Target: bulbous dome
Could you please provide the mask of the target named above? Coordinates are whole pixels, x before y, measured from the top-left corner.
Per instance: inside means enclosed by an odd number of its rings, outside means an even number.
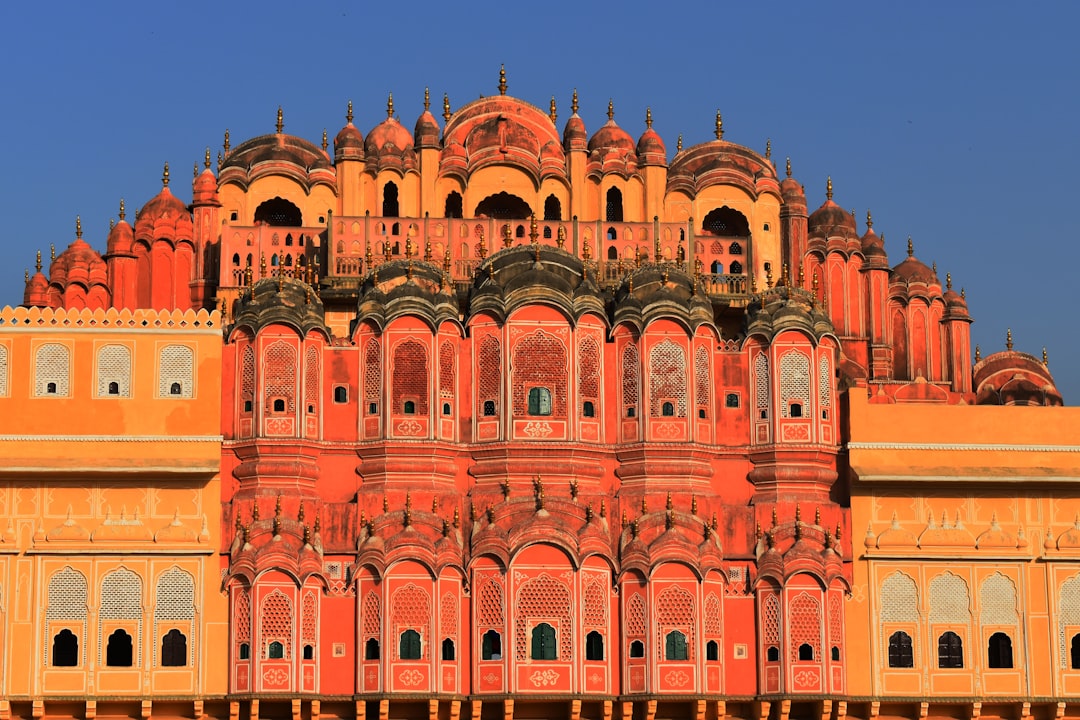
[[[50,264],[50,284],[59,288],[65,288],[72,283],[76,283],[88,289],[95,285],[105,285],[107,280],[106,265],[98,252],[82,239],[81,221],[77,221],[76,239]]]
[[[823,239],[836,236],[842,237],[847,240],[859,240],[855,220],[852,214],[843,209],[832,200],[833,193],[831,177],[827,183],[827,198],[825,203],[808,217],[808,236]]]
[[[578,150],[581,151],[586,150],[588,141],[586,129],[583,121],[575,111],[568,120],[565,126],[563,134],[563,146],[566,151]]]
[[[1055,406],[1063,405],[1062,397],[1055,384],[1045,360],[1041,362],[1032,355],[1011,349],[1012,343],[1010,334],[1007,349],[984,358],[976,363],[972,371],[977,405],[1032,405]]]
[[[129,254],[133,251],[134,237],[134,232],[131,226],[125,220],[122,215],[120,221],[113,227],[108,236],[106,256],[117,255],[124,255]]]
[[[307,172],[330,168],[330,162],[325,152],[319,147],[302,138],[280,132],[247,140],[231,150],[222,161],[221,175],[225,176],[230,169],[239,169],[245,172],[256,173],[256,166],[264,163],[293,165]]]
[[[934,271],[916,258],[909,249],[909,256],[903,261],[893,268],[890,278],[891,282],[903,282],[907,284],[920,283],[927,285],[937,285],[939,282]]]
[[[397,154],[413,148],[414,142],[412,134],[394,117],[388,117],[369,132],[365,144],[365,153],[370,156],[378,156],[384,153],[392,153]]]
[[[647,126],[637,143],[636,150],[642,165],[666,165],[666,148],[659,134],[652,129],[651,111],[647,115]]]
[[[295,328],[300,334],[305,335],[312,329],[320,329],[328,338],[330,334],[325,325],[323,304],[310,285],[300,280],[283,276],[260,279],[244,292],[237,301],[234,317],[234,327],[244,326],[256,334],[262,327],[275,323],[281,323]]]
[[[868,260],[875,259],[879,259],[883,262],[887,263],[887,254],[884,247],[884,240],[873,231],[872,220],[868,212],[868,224],[867,231],[860,240],[861,251]]]
[[[221,205],[217,193],[218,186],[216,178],[208,166],[200,173],[193,183],[192,206]]]
[[[452,286],[439,267],[430,262],[419,259],[409,258],[380,263],[365,276],[360,289],[358,307],[358,320],[385,328],[394,318],[405,315],[417,316],[425,320],[434,328],[438,327],[443,321],[458,321],[458,305]]]
[[[48,290],[48,281],[41,271],[39,265],[39,269],[35,273],[27,282],[24,290],[23,305],[26,307],[46,307],[48,303],[47,288]]]
[[[440,144],[439,141],[440,130],[437,121],[429,109],[430,103],[428,91],[425,89],[424,111],[417,120],[414,130],[414,142],[416,147],[423,148],[438,148]]]
[[[766,194],[771,194],[781,199],[779,183],[772,163],[755,151],[740,145],[723,140],[722,126],[718,116],[717,121],[716,139],[687,148],[675,155],[669,167],[666,192],[683,192],[693,197],[706,188],[718,185],[730,185],[740,188],[753,198]]]
[[[334,140],[335,156],[335,163],[345,160],[358,160],[363,159],[364,151],[364,140],[362,135],[353,123],[353,115],[352,102],[349,100],[346,118],[346,125],[339,131]]]
[[[135,238],[149,242],[159,239],[174,241],[182,239],[192,240],[193,231],[190,213],[184,203],[173,195],[169,189],[169,170],[167,162],[164,170],[162,190],[139,210],[134,228]]]
[[[698,278],[686,272],[681,265],[663,262],[657,263],[648,262],[632,270],[623,277],[615,291],[613,323],[630,322],[641,330],[655,318],[664,317],[677,319],[693,330],[704,323],[711,324],[713,320],[712,306],[707,296],[699,287]]]

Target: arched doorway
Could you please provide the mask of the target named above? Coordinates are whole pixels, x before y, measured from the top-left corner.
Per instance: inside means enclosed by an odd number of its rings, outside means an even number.
[[[748,221],[743,214],[727,206],[711,210],[705,217],[702,223],[703,230],[720,237],[748,237],[750,234]]]
[[[302,226],[302,215],[300,209],[291,202],[279,197],[261,203],[256,210],[254,218],[256,223],[265,223],[271,226],[298,227]]]
[[[531,207],[520,197],[505,192],[501,192],[484,198],[476,207],[475,217],[489,217],[499,219],[528,219],[533,213]]]

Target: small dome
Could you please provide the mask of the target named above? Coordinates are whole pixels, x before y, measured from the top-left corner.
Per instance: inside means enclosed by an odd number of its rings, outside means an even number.
[[[563,146],[566,151],[577,150],[585,150],[588,142],[586,129],[583,121],[576,112],[568,120],[564,129],[563,138]]]
[[[112,229],[108,235],[106,255],[129,254],[133,251],[134,237],[134,231],[122,216],[120,220]]]
[[[425,89],[424,111],[417,120],[414,130],[414,142],[416,147],[425,148],[438,148],[440,144],[439,140],[440,130],[438,124],[430,110],[430,102],[428,90]]]
[[[833,194],[831,176],[827,182],[827,198],[825,203],[808,217],[808,235],[812,237],[829,237],[838,235],[848,238],[859,238],[854,217],[838,205],[832,200]]]
[[[217,195],[217,180],[212,171],[208,167],[193,181],[193,206],[216,205],[221,205]]]
[[[872,225],[872,219],[868,212],[868,226],[867,231],[860,240],[862,254],[867,258],[881,258],[887,262],[887,254],[884,247],[884,240],[874,232]]]
[[[193,230],[190,214],[185,204],[173,195],[169,189],[169,170],[167,162],[164,170],[162,190],[142,207],[138,213],[135,225],[135,234],[137,238],[151,240],[162,238],[173,240],[180,238],[191,239]]]
[[[378,156],[385,152],[392,152],[399,153],[413,147],[414,143],[413,137],[395,117],[389,116],[385,120],[370,131],[365,143],[365,153],[369,156]]]
[[[658,133],[653,130],[651,126],[651,114],[647,122],[647,127],[645,131],[639,139],[636,147],[637,153],[643,165],[666,165],[666,148]]]
[[[922,283],[928,285],[935,285],[939,282],[934,271],[912,255],[910,255],[905,260],[893,268],[891,278],[893,282],[900,281],[908,284],[917,283]]]
[[[335,156],[335,163],[345,160],[355,160],[363,158],[364,141],[362,135],[353,123],[353,110],[351,99],[348,103],[346,119],[346,125],[339,131],[334,140]]]
[[[23,305],[26,307],[44,307],[48,306],[47,290],[48,288],[48,281],[39,268],[32,277],[27,281],[24,291]]]
[[[614,120],[612,107],[609,102],[609,119],[589,140],[587,148],[590,152],[613,148],[623,152],[636,152],[636,146],[630,134],[617,125]]]
[[[795,202],[805,206],[805,193],[801,184],[792,177],[791,164],[790,158],[786,159],[786,176],[780,184],[780,190],[785,203],[790,203]]]

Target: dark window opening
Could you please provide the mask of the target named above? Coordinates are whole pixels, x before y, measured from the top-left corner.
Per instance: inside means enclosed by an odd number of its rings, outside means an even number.
[[[475,217],[486,217],[498,219],[526,219],[531,217],[533,213],[529,205],[521,198],[505,192],[501,192],[486,197],[476,206]]]
[[[551,398],[551,393],[548,388],[538,387],[534,387],[529,390],[528,399],[528,415],[544,416],[551,415],[552,411]]]
[[[416,406],[415,401],[411,400],[405,400],[403,410],[404,414],[408,414],[411,415],[416,413]]]
[[[119,395],[119,385],[116,381],[112,381],[108,383],[108,395]]]
[[[170,384],[170,395],[181,395],[182,391],[182,385],[178,382],[174,382]]]
[[[674,407],[673,403],[669,402],[664,402],[662,405],[662,416],[666,417],[670,417],[674,416]]]
[[[255,211],[254,219],[255,223],[265,223],[272,226],[285,227],[298,227],[302,225],[302,215],[300,209],[292,203],[279,197],[261,203]],[[232,219],[237,220],[234,212]]]
[[[698,411],[698,417],[701,419],[706,419],[706,409],[704,408],[699,408]]]
[[[798,648],[798,659],[801,661],[814,661],[814,648],[808,643],[803,643]]]
[[[496,411],[495,402],[492,400],[485,400],[483,403],[483,415],[487,417],[491,417],[496,415]]]
[[[636,415],[636,406],[630,406],[626,408],[626,416],[629,418],[634,418]]]
[[[378,413],[378,407],[377,403],[371,402],[373,403],[369,403],[368,412],[369,414],[374,415]]]
[[[727,408],[736,408],[736,409],[740,407],[740,399],[738,394],[734,393],[727,393],[725,400],[725,404]]]
[[[643,658],[645,654],[644,644],[641,640],[636,640],[631,642],[629,649],[629,658]]]
[[[347,403],[348,399],[348,391],[346,386],[339,385],[334,387],[334,402],[340,404]]]
[[[399,641],[399,657],[403,660],[416,660],[421,659],[421,636],[416,630],[408,629],[401,633]]]
[[[767,650],[766,657],[768,662],[779,662],[779,648],[775,646],[770,646]]]
[[[710,640],[706,645],[706,661],[718,661],[719,657],[718,642]]]
[[[233,210],[230,214],[230,220],[234,222],[238,220],[238,212]]]
[[[185,635],[178,629],[172,629],[162,637],[161,648],[161,665],[167,667],[182,667],[187,665],[187,640]]]
[[[525,230],[523,225],[518,225],[515,230],[515,238],[523,238],[525,235]]]
[[[303,660],[314,660],[314,650],[313,645],[307,644],[303,646],[302,654]]]
[[[1006,634],[1002,632],[996,632],[990,636],[988,644],[988,666],[991,668],[1013,668],[1013,654],[1011,638]]]
[[[595,407],[593,401],[584,401],[583,406],[583,411],[582,413],[584,417],[590,417],[590,418],[595,416]]]
[[[1076,634],[1071,638],[1070,657],[1070,669],[1080,669],[1080,634]]]
[[[131,667],[133,664],[133,645],[131,635],[121,629],[117,629],[108,638],[106,650],[106,665],[112,667]]]
[[[376,660],[380,659],[380,646],[379,641],[375,638],[369,638],[365,643],[365,660]]]
[[[604,640],[602,635],[596,631],[590,631],[586,636],[586,643],[585,652],[587,661],[600,661],[604,660]]]
[[[399,217],[398,189],[395,183],[387,182],[383,189],[382,213],[383,217]]]
[[[448,416],[452,414],[451,409],[450,403],[443,403],[442,408],[442,413],[444,416]]]
[[[615,241],[617,238],[617,230],[613,227],[609,227],[606,234],[608,240]]]
[[[768,223],[764,223],[763,226],[763,231],[767,232],[770,231],[770,224]]]
[[[250,645],[247,643],[241,643],[239,647],[239,660],[246,660],[250,659]]]
[[[710,211],[702,221],[702,229],[714,235],[724,237],[748,237],[750,233],[747,219],[739,212],[725,206]]]
[[[831,649],[831,657],[832,661],[836,662],[840,662],[840,650],[838,646],[833,646]]]
[[[243,404],[243,410],[246,414],[252,412],[253,405],[251,400],[245,400]]]
[[[608,247],[607,254],[607,259],[610,261],[618,261],[618,249],[613,245]]]
[[[790,416],[793,418],[802,418],[802,405],[798,403],[792,403],[790,406]]]
[[[735,261],[730,264],[729,269],[729,274],[743,274],[743,267],[741,263],[737,261]]]
[[[729,246],[728,253],[734,255],[742,255],[743,251],[741,244],[737,242],[732,242]]]
[[[955,633],[949,631],[942,634],[938,640],[938,668],[952,669],[963,668],[963,652],[962,639]]]
[[[459,219],[463,217],[463,208],[462,197],[457,191],[452,191],[447,195],[445,203],[445,217]]]
[[[681,631],[673,630],[666,635],[665,640],[665,659],[669,661],[684,661],[688,659],[688,650],[686,637]]]
[[[79,664],[78,661],[79,652],[78,647],[78,638],[70,629],[64,629],[54,636],[51,657],[53,666],[60,667],[75,667]]]
[[[446,638],[442,641],[441,652],[441,657],[443,661],[451,661],[455,660],[455,648],[454,641],[450,638]]]
[[[273,412],[285,412],[285,401],[282,399],[275,399],[273,402]]]
[[[274,641],[269,643],[267,649],[267,659],[284,659],[284,645],[280,642]]]
[[[48,382],[46,385],[46,394],[57,394],[57,383],[53,382]]]
[[[623,199],[621,191],[617,188],[613,187],[607,191],[606,198],[606,222],[623,222]]]
[[[544,221],[561,221],[561,204],[558,198],[553,195],[549,195],[546,199],[544,205]]]
[[[717,260],[714,260],[711,265],[711,272],[714,274],[724,274],[724,268],[723,263]]]
[[[540,623],[532,629],[531,638],[531,658],[535,660],[553,660],[557,659],[556,635],[555,629],[548,623]]]
[[[315,413],[315,408],[314,404],[308,404],[307,407],[307,411],[310,415],[311,414]]]
[[[763,408],[760,412],[760,419],[764,420],[768,418],[768,411],[764,409]]]
[[[481,648],[481,660],[501,660],[501,636],[497,631],[492,629],[485,632],[482,637]]]

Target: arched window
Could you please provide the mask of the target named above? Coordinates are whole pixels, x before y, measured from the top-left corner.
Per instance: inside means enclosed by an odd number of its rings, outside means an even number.
[[[415,414],[416,410],[416,406],[415,401],[411,400],[405,400],[404,405],[403,412],[410,415]]]
[[[748,237],[750,233],[747,219],[739,212],[725,206],[710,211],[702,221],[702,229],[714,235],[724,237]]]
[[[278,398],[273,401],[273,412],[285,412],[285,400]]]
[[[110,381],[108,384],[108,395],[119,395],[119,384],[115,381]]]
[[[743,267],[741,263],[737,261],[735,261],[730,264],[729,269],[729,274],[743,274]]]
[[[534,387],[529,390],[528,401],[528,414],[542,416],[551,415],[552,410],[551,393],[548,388],[540,387]]]
[[[593,401],[584,401],[583,406],[583,413],[582,413],[584,417],[590,417],[590,418],[595,416],[595,407]]]
[[[767,650],[767,661],[772,662],[779,662],[779,648],[775,646],[770,646]]]
[[[421,658],[421,639],[419,634],[416,630],[408,629],[401,633],[399,641],[399,658],[405,660],[416,660]]]
[[[831,649],[831,657],[832,661],[836,662],[840,662],[840,650],[838,646],[833,646]]]
[[[347,403],[348,399],[348,391],[346,386],[340,385],[334,388],[334,402],[340,404]]]
[[[380,648],[379,641],[375,638],[369,638],[365,643],[365,660],[376,660],[380,659]]]
[[[383,189],[382,213],[383,217],[399,217],[398,189],[395,183],[391,182],[387,182]]]
[[[802,405],[798,403],[792,403],[790,406],[790,417],[795,418],[802,418]]]
[[[58,667],[77,667],[79,654],[78,645],[78,638],[70,629],[64,629],[54,636],[51,655],[52,665]]]
[[[673,630],[666,635],[665,642],[665,659],[671,661],[688,660],[688,651],[686,637],[681,631]]]
[[[452,191],[446,196],[445,207],[445,218],[455,218],[459,219],[463,217],[463,208],[462,197],[457,191]]]
[[[674,416],[674,404],[666,400],[662,405],[662,416],[666,417],[670,417]]]
[[[492,417],[496,415],[495,406],[495,402],[492,400],[485,400],[483,404],[483,415],[487,417]]]
[[[267,659],[284,659],[284,647],[282,643],[278,641],[269,642],[267,649]]]
[[[711,661],[718,661],[719,657],[718,642],[711,640],[706,643],[706,660]]]
[[[724,268],[723,263],[717,260],[714,260],[711,265],[711,272],[714,274],[724,274]]]
[[[450,638],[445,638],[442,642],[441,651],[442,661],[451,661],[455,660],[455,648],[454,641]]]
[[[736,242],[732,242],[729,247],[729,254],[736,255],[742,255],[743,251],[740,243]]]
[[[520,197],[505,192],[501,192],[489,196],[480,201],[476,208],[475,215],[479,217],[487,217],[499,219],[527,219],[533,214],[529,205]]]
[[[313,645],[307,644],[303,646],[302,653],[302,658],[305,660],[314,660],[314,649]]]
[[[586,636],[586,645],[585,649],[586,655],[586,660],[591,661],[602,661],[604,658],[604,642],[603,637],[599,632],[594,630],[589,632]]]
[[[630,642],[629,653],[629,658],[643,658],[645,653],[643,641],[638,640]]]
[[[608,189],[606,196],[606,213],[605,217],[607,222],[623,222],[623,199],[621,191],[617,188],[613,187]]]
[[[618,249],[613,245],[608,247],[607,254],[607,259],[610,261],[618,261]]]
[[[961,638],[955,632],[947,631],[940,636],[938,640],[938,668],[952,669],[963,668],[963,650]]]
[[[814,647],[808,643],[802,643],[798,649],[798,659],[801,661],[814,661]]]
[[[557,659],[556,634],[554,629],[549,623],[541,623],[532,628],[531,639],[531,658],[535,660],[553,660]]]
[[[255,211],[254,219],[255,223],[265,223],[272,226],[287,227],[298,227],[302,225],[302,215],[300,209],[292,203],[279,197],[261,203]]]
[[[1002,632],[996,632],[990,636],[988,644],[988,668],[1013,668],[1013,655],[1011,638],[1006,634]]]
[[[117,629],[108,638],[106,650],[106,665],[112,667],[131,667],[133,663],[133,648],[131,635],[121,629]]]
[[[246,660],[250,659],[250,644],[245,642],[240,644],[239,649],[239,660]]]
[[[452,414],[452,409],[450,403],[443,403],[442,408],[442,413],[444,416],[448,416]]]
[[[561,221],[561,204],[558,198],[553,195],[549,195],[546,199],[544,205],[544,221]]]
[[[498,631],[491,629],[483,633],[481,645],[481,660],[500,660],[502,656],[501,649],[501,637]]]
[[[163,636],[161,646],[161,665],[167,667],[181,667],[187,665],[187,637],[179,630],[174,628]]]

